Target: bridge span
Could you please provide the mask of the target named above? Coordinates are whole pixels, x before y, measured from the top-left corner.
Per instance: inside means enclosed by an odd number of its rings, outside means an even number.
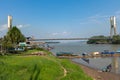
[[[39,41],[52,40],[87,40],[92,39],[96,39],[100,40],[100,38],[55,38],[51,39],[30,39],[27,41]],[[103,39],[102,38],[102,40],[103,40]]]

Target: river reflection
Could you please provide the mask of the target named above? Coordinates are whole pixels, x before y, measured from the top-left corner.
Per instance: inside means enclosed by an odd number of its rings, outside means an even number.
[[[113,70],[112,68],[113,72],[118,73],[120,73],[119,68],[120,64],[119,66],[118,58],[119,59],[118,57],[113,57],[112,60],[112,64]]]

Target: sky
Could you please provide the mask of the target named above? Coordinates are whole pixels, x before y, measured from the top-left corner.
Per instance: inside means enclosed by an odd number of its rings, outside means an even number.
[[[7,16],[10,15],[13,17],[13,23],[12,21],[13,26],[17,26],[26,37],[30,36],[36,38],[80,38],[84,38],[93,36],[98,35],[102,35],[109,36],[110,34],[110,16],[115,16],[117,21],[117,33],[120,34],[120,0],[0,0],[0,37],[2,37],[7,34],[5,33],[8,31],[7,26]]]

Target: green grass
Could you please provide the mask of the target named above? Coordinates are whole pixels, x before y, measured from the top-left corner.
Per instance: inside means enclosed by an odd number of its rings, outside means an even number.
[[[26,54],[30,54],[36,52],[43,51],[49,55],[50,54],[52,53],[48,51],[40,48],[38,49],[27,50],[26,52],[21,52],[20,56],[22,53],[23,55]]]
[[[91,78],[86,75],[80,67],[80,66],[75,64],[68,60],[61,60],[62,65],[66,68],[68,72],[66,77],[65,77],[62,79],[60,80],[93,80]]]
[[[86,76],[86,75],[81,69],[78,65],[74,64],[70,61],[66,59],[60,59],[56,58],[53,56],[19,56],[13,55],[15,56],[0,56],[0,80],[93,80],[90,77]],[[62,67],[63,67],[67,70],[67,74],[68,75],[64,76],[64,71]]]
[[[49,80],[55,80],[58,78],[56,77],[62,76],[62,70],[60,66],[58,66],[60,65],[56,63],[43,57],[33,56],[24,57],[16,56],[9,56],[5,57],[0,57],[0,80],[48,80],[48,78],[50,78]]]
[[[22,54],[29,54],[40,51],[41,50],[34,49],[32,50],[28,50],[25,52],[20,53]]]

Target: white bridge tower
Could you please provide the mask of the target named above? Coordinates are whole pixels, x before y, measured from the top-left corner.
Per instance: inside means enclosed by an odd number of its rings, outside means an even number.
[[[115,16],[111,16],[110,19],[110,27],[111,25],[110,34],[111,39],[112,38],[114,34],[115,36],[117,34],[116,29],[116,17]]]
[[[8,15],[8,29],[11,29],[12,27],[12,16]]]

